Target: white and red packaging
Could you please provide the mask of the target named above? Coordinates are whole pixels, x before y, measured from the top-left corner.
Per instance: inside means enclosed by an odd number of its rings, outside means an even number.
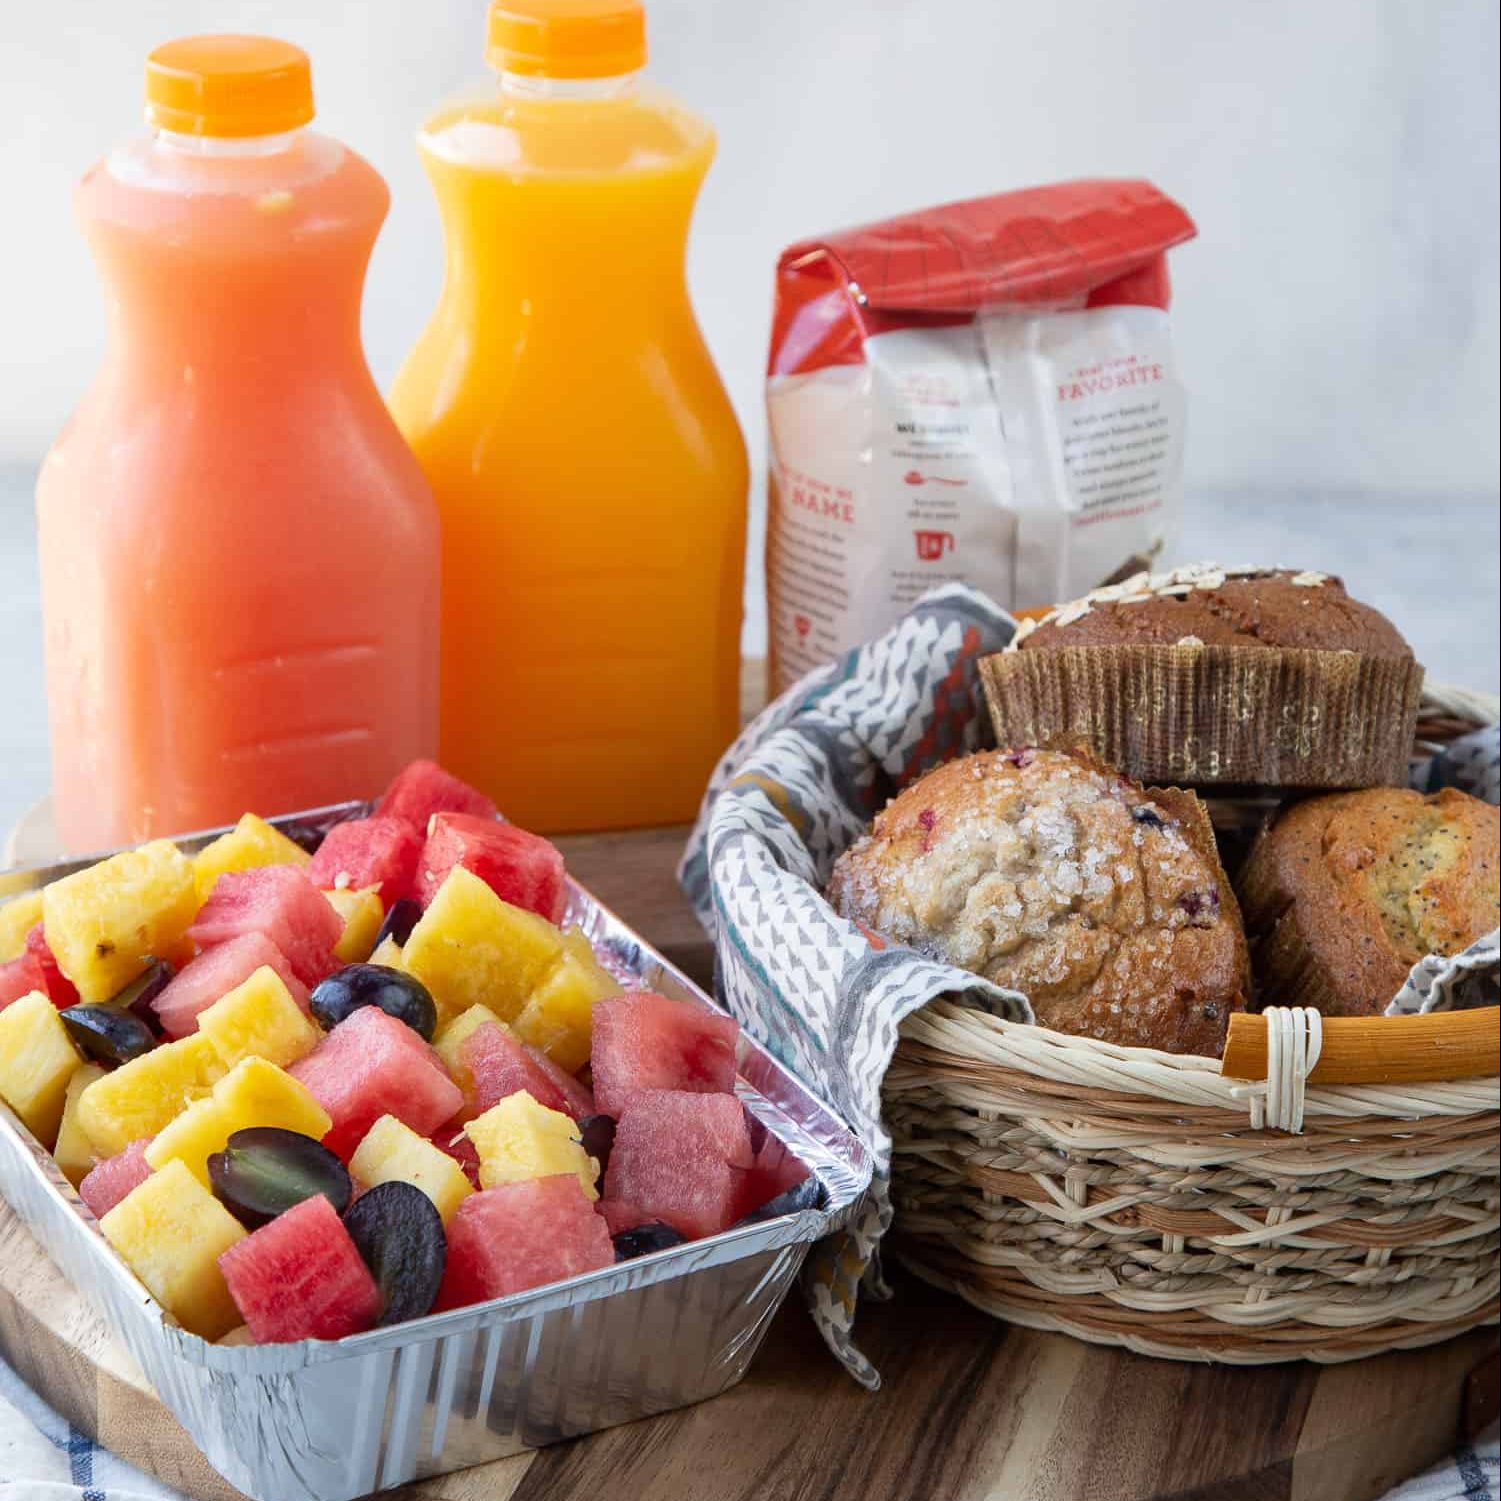
[[[1184,397],[1172,355],[1166,251],[1197,233],[1186,211],[1146,181],[1089,180],[1051,185],[952,204],[792,245],[780,256],[767,386],[770,455],[767,566],[772,687],[778,693],[808,670],[885,629],[928,588],[955,579],[974,585],[1013,611],[1070,599],[1157,556],[1173,537],[1180,517]]]

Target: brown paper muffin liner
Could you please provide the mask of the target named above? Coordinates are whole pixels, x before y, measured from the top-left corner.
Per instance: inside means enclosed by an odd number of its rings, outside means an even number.
[[[980,664],[988,706],[999,745],[1042,745],[1058,739],[1082,740],[1100,757],[1138,781],[1255,787],[1340,789],[1405,784],[1424,672],[1410,659],[1373,658],[1353,652],[1263,647],[1126,644],[1014,650],[988,657]]]

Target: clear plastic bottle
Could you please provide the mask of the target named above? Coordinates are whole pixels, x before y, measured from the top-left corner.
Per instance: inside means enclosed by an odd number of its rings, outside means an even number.
[[[440,510],[445,581],[440,748],[445,765],[486,790],[518,822],[552,831],[672,822],[691,816],[715,759],[736,733],[747,486],[745,443],[688,301],[684,260],[691,213],[716,145],[710,126],[639,77],[645,59],[644,16],[634,0],[510,0],[491,9],[488,56],[499,77],[488,90],[439,109],[418,139],[444,220],[448,272],[438,308],[395,382],[390,403],[430,481]]]
[[[439,539],[430,491],[371,380],[358,327],[365,268],[390,199],[380,175],[345,146],[303,128],[313,115],[309,62],[297,48],[265,38],[209,35],[166,44],[147,65],[149,137],[125,145],[89,171],[77,190],[77,210],[106,285],[110,332],[103,367],[43,466],[37,496],[55,795],[60,835],[75,852],[225,823],[247,809],[270,813],[376,793],[407,760],[435,752]]]

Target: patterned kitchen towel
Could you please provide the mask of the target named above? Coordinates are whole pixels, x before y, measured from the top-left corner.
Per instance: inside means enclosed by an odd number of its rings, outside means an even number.
[[[39,1399],[4,1360],[0,1360],[0,1501],[187,1501],[180,1493],[147,1476],[99,1446]]]
[[[884,1297],[876,1249],[892,1218],[890,1193],[891,1141],[881,1121],[880,1092],[902,1019],[940,994],[988,1008],[1005,1019],[1032,1020],[1026,999],[907,949],[874,946],[857,926],[837,916],[821,897],[834,860],[893,794],[933,765],[975,748],[989,729],[980,707],[978,661],[1008,643],[1014,622],[982,594],[952,584],[929,593],[888,633],[806,677],[753,722],[724,756],[712,779],[678,874],[701,920],[716,939],[718,993],[742,1023],[845,1118],[873,1153],[872,1189],[845,1230],[814,1247],[804,1271],[804,1286],[816,1324],[852,1376],[874,1390],[880,1377],[850,1338],[859,1288]]]
[[[1458,1450],[1435,1466],[1388,1493],[1383,1501],[1501,1501],[1501,1445],[1498,1441],[1498,1428],[1494,1425],[1472,1442],[1462,1443]]]

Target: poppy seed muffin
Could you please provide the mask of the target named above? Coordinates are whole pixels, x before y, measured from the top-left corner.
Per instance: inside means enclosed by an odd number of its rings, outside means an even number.
[[[1241,876],[1241,894],[1257,977],[1266,1000],[1288,1005],[1310,1005],[1330,1015],[1369,1015],[1383,1012],[1421,957],[1457,953],[1497,926],[1501,905],[1497,866],[1501,819],[1497,809],[1451,787],[1429,797],[1408,789],[1380,788],[1308,799],[1290,806],[1259,836]]]
[[[1219,1053],[1232,1011],[1245,1008],[1249,985],[1247,954],[1235,900],[1218,860],[1207,814],[1192,793],[1143,789],[1081,752],[1024,749],[978,753],[937,767],[891,801],[863,837],[836,862],[828,897],[838,912],[881,935],[1027,995],[1042,1026],[1112,1042],[1186,1053]]]

